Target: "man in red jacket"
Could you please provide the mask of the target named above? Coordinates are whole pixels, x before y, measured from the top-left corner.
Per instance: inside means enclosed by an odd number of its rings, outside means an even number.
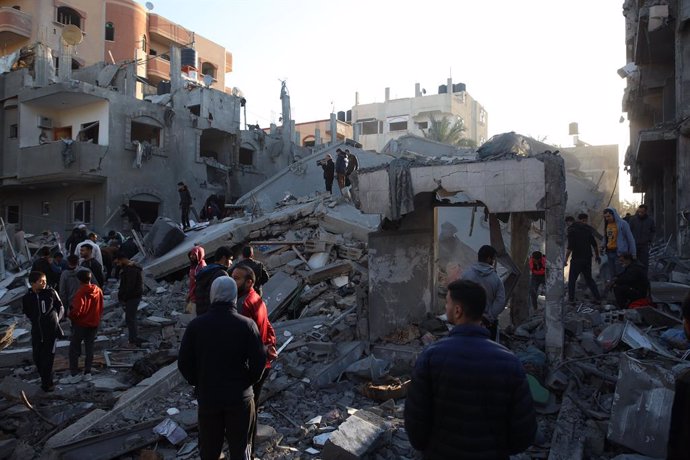
[[[93,360],[95,338],[103,311],[103,292],[97,285],[91,283],[91,272],[86,270],[77,271],[76,277],[80,281],[80,286],[74,297],[69,314],[72,325],[72,331],[69,349],[70,372],[71,376],[61,379],[60,383],[67,384],[74,384],[84,380],[91,381],[91,368]],[[85,357],[84,375],[80,374],[78,366],[82,342],[84,341]]]
[[[256,275],[250,266],[244,265],[237,265],[233,270],[231,275],[237,285],[238,293],[237,305],[239,313],[246,317],[253,319],[257,326],[263,344],[266,350],[267,359],[264,371],[259,381],[253,385],[254,399],[255,406],[258,411],[259,405],[259,398],[262,387],[270,371],[272,361],[277,357],[275,332],[268,318],[268,312],[265,304],[259,295],[254,289],[254,285],[256,280]],[[256,416],[253,422],[252,433],[250,439],[250,443],[252,455],[254,451],[254,439],[256,432]]]

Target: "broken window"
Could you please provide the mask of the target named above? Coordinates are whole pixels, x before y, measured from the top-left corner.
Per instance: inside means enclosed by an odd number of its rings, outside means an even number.
[[[200,105],[191,105],[193,106],[188,106],[189,111],[194,115],[199,116],[200,116]]]
[[[407,130],[407,121],[401,121],[399,122],[393,122],[389,124],[389,131],[403,131]]]
[[[420,129],[428,129],[428,121],[423,121],[425,122],[418,122],[417,124],[417,128]]]
[[[131,121],[131,133],[130,142],[138,141],[142,143],[147,142],[153,146],[160,146],[160,138],[162,129],[160,127],[135,121]]]
[[[6,223],[11,224],[20,224],[20,205],[6,205],[6,213],[5,217]]]
[[[130,199],[129,202],[129,207],[135,210],[141,219],[142,223],[147,224],[153,224],[158,217],[159,209],[159,201],[149,201],[148,199],[144,199],[140,200]],[[144,198],[148,198],[148,194],[147,196]],[[141,193],[139,196],[142,197]]]
[[[99,129],[99,122],[97,121],[86,123],[81,125],[81,129],[79,135],[79,141],[86,142],[98,143]]]
[[[72,222],[75,223],[85,223],[83,224],[91,223],[91,215],[92,211],[91,206],[91,200],[73,200],[72,203]]]
[[[379,132],[379,124],[378,120],[369,120],[367,121],[363,121],[359,124],[361,124],[361,134],[365,135],[374,134],[378,134]]]
[[[253,165],[253,155],[254,151],[246,148],[240,148],[239,155],[239,164],[249,166]]]
[[[201,67],[201,71],[203,75],[208,75],[214,78],[215,79],[216,78],[217,68],[215,65],[209,62],[204,62]]]
[[[81,29],[81,15],[75,10],[71,8],[62,6],[57,8],[57,22],[66,25],[73,24]]]
[[[18,137],[18,124],[12,124],[9,126],[9,130],[8,137],[13,139]]]
[[[107,22],[105,25],[105,40],[110,41],[114,41],[115,37],[115,31],[114,24],[111,22]]]
[[[156,50],[151,48],[149,51],[149,55],[153,56],[157,56],[157,54],[158,54]]]

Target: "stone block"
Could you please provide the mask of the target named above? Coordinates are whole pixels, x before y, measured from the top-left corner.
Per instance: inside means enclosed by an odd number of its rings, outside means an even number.
[[[336,431],[332,433],[325,445],[321,455],[324,460],[349,460],[362,459],[376,447],[388,429],[388,425],[384,419],[368,411],[360,410],[343,422]]]
[[[40,392],[40,388],[36,385],[32,384],[11,376],[6,376],[0,384],[0,394],[6,398],[18,400],[21,398],[21,391],[23,391],[30,400],[31,398]]]

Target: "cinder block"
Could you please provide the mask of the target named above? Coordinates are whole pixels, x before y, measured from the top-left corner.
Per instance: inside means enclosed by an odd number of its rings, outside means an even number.
[[[374,449],[383,438],[389,426],[384,419],[368,411],[360,410],[343,422],[335,432],[334,431],[326,443],[322,452],[322,456],[324,460],[348,460],[363,459],[370,452]]]

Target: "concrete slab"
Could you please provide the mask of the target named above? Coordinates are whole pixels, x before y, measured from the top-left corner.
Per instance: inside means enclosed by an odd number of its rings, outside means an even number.
[[[6,376],[0,384],[0,395],[4,396],[5,398],[19,400],[21,397],[21,392],[24,391],[27,397],[30,399],[41,391],[37,385],[32,384],[11,376]]]
[[[341,342],[337,344],[338,353],[336,358],[332,362],[325,364],[314,364],[307,372],[307,376],[310,380],[313,387],[318,388],[329,384],[335,381],[345,370],[351,364],[358,361],[364,351],[364,342],[357,341],[355,342]]]
[[[360,410],[350,417],[338,427],[338,430],[334,431],[326,442],[323,450],[321,454],[324,460],[352,460],[364,458],[366,454],[374,449],[388,429],[388,425],[384,419],[368,411]]]
[[[301,283],[283,272],[280,271],[275,273],[263,287],[263,299],[267,308],[269,318],[274,319],[272,316],[279,311],[283,307],[285,303],[291,299],[300,287]]]

